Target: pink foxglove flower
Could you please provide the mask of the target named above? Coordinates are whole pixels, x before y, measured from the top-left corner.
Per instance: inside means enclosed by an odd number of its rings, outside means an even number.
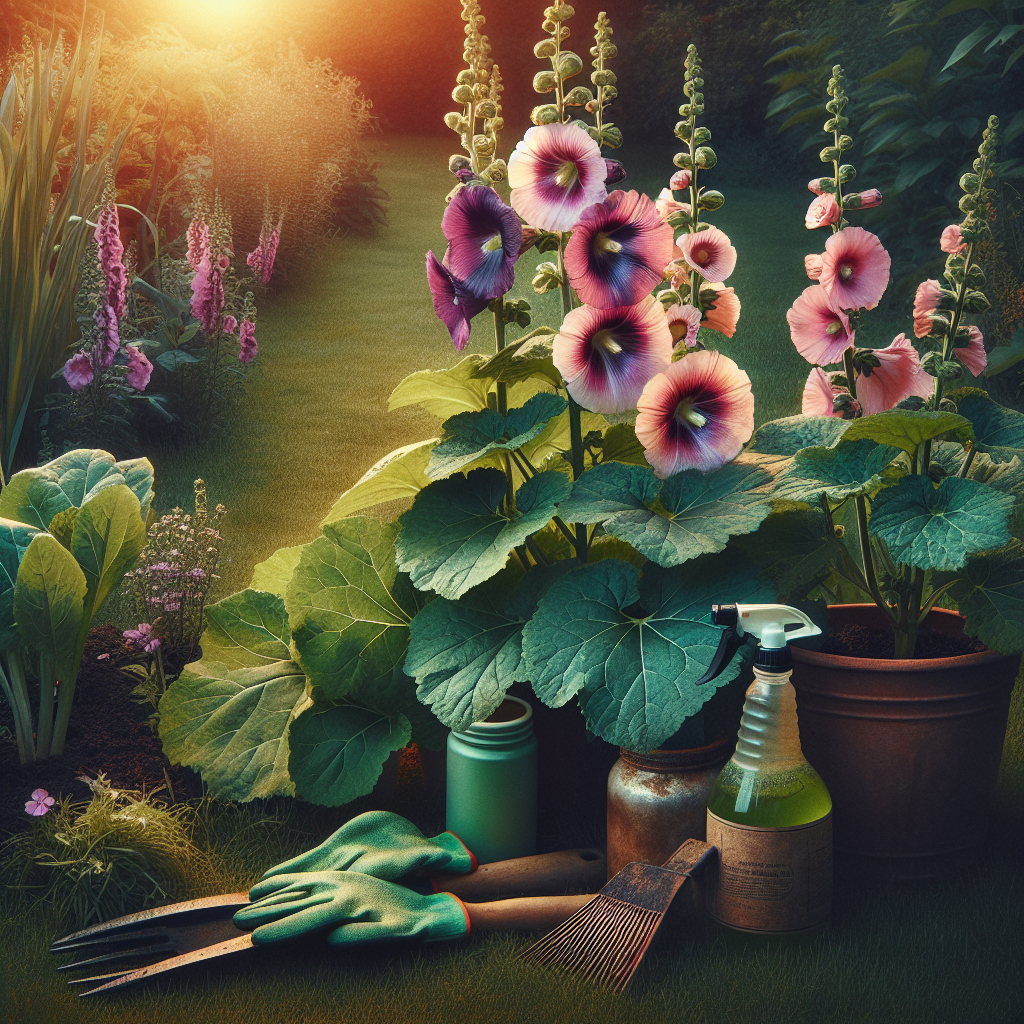
[[[255,277],[265,287],[270,281],[279,244],[282,221],[280,217],[277,223],[272,229],[266,220],[261,226],[259,241],[256,249],[248,254],[246,261],[248,266],[252,269]]]
[[[239,341],[240,345],[239,362],[245,364],[252,362],[258,350],[255,334],[256,324],[248,318],[244,318],[239,328]]]
[[[630,306],[642,301],[663,278],[663,271],[674,250],[673,232],[647,196],[634,192],[613,191],[602,203],[588,208],[577,223],[565,250],[565,267],[570,283],[584,303],[601,308]]]
[[[111,203],[100,211],[94,236],[98,249],[98,258],[105,280],[105,294],[103,304],[111,306],[117,318],[123,317],[127,285],[127,272],[122,261],[124,247],[120,239],[118,210],[116,204]]]
[[[128,384],[136,391],[144,391],[150,380],[153,369],[152,365],[144,353],[136,346],[128,345],[126,347],[129,357],[127,377]]]
[[[722,333],[725,337],[730,338],[735,335],[741,311],[741,303],[733,288],[711,282],[710,286],[715,292],[714,299],[710,302],[705,302],[705,312],[702,326]]]
[[[732,360],[715,351],[697,351],[687,355],[650,380],[644,389],[637,406],[636,435],[645,450],[645,456],[659,477],[665,478],[683,470],[696,469],[707,472],[717,469],[734,458],[754,431],[754,402],[749,377]]]
[[[447,328],[457,351],[461,351],[468,341],[471,329],[470,320],[487,305],[487,300],[478,298],[469,293],[442,262],[437,259],[433,252],[427,252],[427,274],[435,311]]]
[[[853,344],[853,335],[847,315],[832,304],[824,288],[820,285],[812,285],[804,290],[787,313],[787,317],[793,342],[799,353],[811,363],[825,365],[838,362],[842,359],[844,351]]]
[[[452,198],[442,219],[442,230],[449,244],[446,266],[467,292],[484,301],[490,301],[510,290],[514,281],[515,266],[522,238],[522,228],[514,210],[504,204],[495,191],[488,187],[475,186],[461,188]]]
[[[37,817],[47,814],[56,802],[54,797],[50,796],[46,790],[40,788],[33,791],[31,795],[31,799],[25,803],[25,810],[27,814]]]
[[[607,194],[605,184],[607,168],[599,146],[584,129],[572,124],[547,124],[529,128],[508,160],[508,180],[511,190],[511,206],[528,224],[546,231],[566,231],[572,228],[586,208],[604,200]]]
[[[804,259],[805,271],[808,278],[813,281],[819,281],[823,267],[823,260],[821,254],[808,254]]]
[[[690,304],[682,305],[676,304],[666,309],[666,316],[673,339],[676,343],[682,339],[688,349],[696,346],[698,332],[702,319],[700,310]]]
[[[567,314],[553,342],[553,362],[565,380],[569,393],[580,406],[593,412],[608,413],[623,412],[634,407],[644,387],[651,377],[668,367],[672,359],[673,339],[664,311],[659,301],[650,296],[632,306],[603,309],[587,306],[578,307]]]
[[[840,394],[848,394],[848,389],[833,384],[833,380],[840,373],[824,371],[819,367],[813,367],[808,377],[802,394],[802,414],[808,416],[841,416],[841,413],[834,410],[834,398]]]
[[[113,307],[109,305],[101,305],[94,311],[93,318],[98,330],[98,337],[95,347],[94,356],[97,368],[105,369],[111,366],[120,349],[119,327],[116,313]]]
[[[225,300],[223,284],[220,272],[212,266],[208,252],[201,261],[190,286],[193,293],[191,300],[191,313],[198,319],[205,334],[211,339],[221,328],[221,315]]]
[[[856,384],[857,396],[865,415],[870,415],[890,409],[904,399],[913,395],[926,399],[932,395],[935,381],[921,367],[919,357],[910,340],[901,333],[887,348],[871,351],[881,364],[877,367],[865,367],[858,376]]]
[[[669,183],[669,189],[675,191],[689,188],[692,178],[692,172],[687,169],[681,169],[674,172]]]
[[[827,238],[820,281],[836,309],[875,308],[887,287],[891,261],[888,253],[875,235],[859,227],[847,227]]]
[[[955,254],[964,250],[966,246],[962,239],[961,227],[957,224],[951,224],[942,231],[940,239],[940,249],[944,252],[950,254]]]
[[[691,268],[699,272],[704,279],[711,283],[722,283],[731,275],[735,268],[738,254],[726,235],[717,227],[710,227],[702,231],[681,235],[677,242],[684,260]]]
[[[94,380],[94,369],[89,356],[84,353],[79,352],[69,359],[65,364],[63,371],[63,375],[69,386],[74,392],[79,392],[89,385]]]
[[[805,216],[805,227],[812,230],[824,226],[832,225],[840,219],[841,212],[835,197],[830,193],[821,193],[812,201]]]
[[[969,345],[965,348],[953,348],[953,355],[960,360],[973,376],[979,377],[987,366],[987,354],[982,333],[978,327],[971,324],[968,328],[969,332]]]
[[[942,289],[940,283],[934,279],[928,279],[921,283],[916,289],[913,311],[915,337],[922,338],[931,333],[933,326],[930,316],[937,310],[942,299]]]
[[[228,335],[234,334],[238,327],[237,319],[231,314],[224,316],[221,325],[222,331]]]
[[[186,255],[187,260],[194,271],[198,271],[202,260],[209,255],[209,227],[199,216],[193,218],[187,229],[186,235],[188,244]]]

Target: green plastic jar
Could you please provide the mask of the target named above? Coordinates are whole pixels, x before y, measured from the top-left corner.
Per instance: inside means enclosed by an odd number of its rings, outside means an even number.
[[[486,721],[472,724],[465,732],[450,732],[448,739],[446,828],[459,836],[482,864],[536,853],[537,742],[533,732],[531,706],[519,698],[506,697],[500,706]]]

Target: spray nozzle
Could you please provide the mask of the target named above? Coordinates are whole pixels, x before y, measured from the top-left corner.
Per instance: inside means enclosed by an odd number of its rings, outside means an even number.
[[[761,640],[755,663],[765,668],[787,668],[792,664],[787,647],[789,640],[820,634],[821,630],[804,612],[789,606],[778,604],[726,604],[712,606],[712,620],[715,625],[730,627],[739,638],[749,633]],[[775,656],[768,653],[775,651],[786,653]],[[795,627],[787,630],[786,626]]]

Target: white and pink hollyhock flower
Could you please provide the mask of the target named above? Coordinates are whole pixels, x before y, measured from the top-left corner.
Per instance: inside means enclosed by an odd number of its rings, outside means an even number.
[[[805,227],[811,230],[836,223],[841,218],[841,211],[835,197],[830,193],[822,193],[813,199],[805,216]]]
[[[94,236],[98,249],[98,260],[105,279],[105,292],[103,303],[113,308],[115,315],[119,318],[123,316],[127,289],[127,272],[122,261],[124,247],[120,239],[118,210],[116,204],[112,203],[100,210]]]
[[[208,252],[202,259],[190,285],[193,294],[190,303],[192,315],[198,319],[205,334],[211,339],[221,329],[221,317],[225,300],[223,284],[220,273],[211,263],[210,256]]]
[[[688,354],[651,379],[644,389],[637,406],[636,435],[645,450],[645,457],[661,479],[684,470],[693,469],[710,472],[733,460],[754,430],[754,401],[749,377],[732,360],[718,352],[705,350]]]
[[[655,207],[660,216],[667,221],[668,216],[676,212],[684,212],[688,217],[691,209],[690,204],[676,201],[673,196],[672,192],[668,189],[663,188],[659,194],[658,198],[655,202]]]
[[[823,260],[821,254],[809,254],[804,257],[805,272],[808,278],[813,281],[817,281],[820,279],[823,267]]]
[[[944,253],[953,254],[959,253],[966,248],[966,243],[963,242],[961,229],[958,224],[951,224],[942,231],[940,238],[940,248]]]
[[[705,304],[705,311],[702,326],[722,333],[725,337],[732,338],[736,331],[741,311],[741,303],[733,288],[717,283],[710,283],[710,287],[716,292],[712,301]]]
[[[453,345],[460,352],[468,342],[471,328],[470,321],[487,305],[487,301],[473,296],[452,274],[444,263],[431,251],[427,255],[427,275],[435,312],[448,329]]]
[[[495,191],[488,187],[475,186],[461,188],[449,202],[442,221],[442,229],[449,246],[444,264],[467,292],[484,301],[490,301],[510,290],[514,281],[515,265],[522,241],[522,227],[514,210],[503,203]]]
[[[674,191],[683,190],[689,188],[692,178],[692,172],[687,169],[679,169],[673,173],[670,179],[669,188]]]
[[[918,286],[916,290],[913,310],[914,328],[915,337],[921,338],[929,335],[934,327],[930,317],[938,308],[942,299],[942,289],[940,283],[934,279],[927,279]]]
[[[880,366],[863,369],[857,378],[856,386],[858,399],[865,415],[870,415],[890,409],[906,398],[914,395],[924,398],[930,397],[934,390],[934,379],[921,368],[920,360],[912,342],[900,333],[887,348],[872,350],[872,354],[879,360]]]
[[[692,348],[696,346],[698,332],[702,318],[701,311],[691,304],[674,304],[666,310],[666,318],[675,344],[682,340],[687,348]]]
[[[634,192],[614,191],[601,203],[588,208],[577,223],[565,250],[564,263],[570,283],[584,303],[601,309],[635,305],[663,280],[663,270],[672,257],[674,248],[673,231],[659,214],[654,204],[647,196]]]
[[[973,325],[968,325],[969,345],[965,348],[953,348],[953,355],[960,360],[973,376],[979,377],[987,366],[987,353],[985,349],[983,335],[979,328]]]
[[[835,377],[841,375],[839,371],[830,372],[814,366],[809,374],[803,390],[801,413],[806,416],[815,416],[840,417],[841,413],[834,410],[834,398],[840,394],[848,394],[848,389],[832,384]]]
[[[671,364],[673,346],[672,334],[660,302],[649,295],[639,303],[629,306],[601,309],[585,305],[568,312],[553,342],[553,362],[565,381],[570,395],[583,408],[596,413],[618,413],[634,408],[647,382]]]
[[[25,812],[30,815],[35,817],[39,817],[48,813],[57,801],[44,789],[39,788],[32,792],[30,800],[25,802]]]
[[[209,256],[209,227],[201,217],[195,216],[191,221],[186,231],[187,245],[186,258],[193,270],[197,272],[204,257]]]
[[[239,328],[239,341],[240,345],[239,362],[245,364],[252,362],[258,350],[255,334],[256,324],[248,318],[244,318]]]
[[[129,357],[127,377],[128,384],[136,391],[144,391],[150,380],[153,369],[152,365],[143,352],[136,346],[128,345],[126,349]]]
[[[81,391],[94,380],[94,368],[89,356],[84,353],[80,352],[70,358],[65,364],[63,371],[63,375],[69,386],[75,392]]]
[[[812,285],[804,290],[787,313],[792,339],[797,351],[809,362],[822,365],[839,362],[845,350],[853,344],[853,335],[847,315],[840,309],[835,308],[822,285]]]
[[[846,227],[827,239],[824,253],[820,281],[836,308],[846,309],[873,308],[878,304],[888,284],[891,260],[877,236],[859,227]]]
[[[603,201],[607,194],[605,183],[607,167],[598,145],[584,129],[572,124],[549,124],[530,127],[508,160],[508,177],[512,207],[527,224],[547,231],[558,232],[571,230],[587,207]]]
[[[257,248],[248,254],[246,260],[247,264],[253,271],[255,278],[264,286],[268,285],[271,278],[277,251],[279,246],[282,223],[283,219],[279,218],[276,225],[271,228],[268,220],[264,222],[261,227]]]
[[[684,261],[710,283],[722,283],[731,275],[735,268],[737,260],[737,251],[723,231],[715,227],[710,227],[702,231],[681,235],[677,242]]]

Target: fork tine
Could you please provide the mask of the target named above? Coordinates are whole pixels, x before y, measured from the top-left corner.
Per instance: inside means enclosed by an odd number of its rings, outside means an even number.
[[[147,945],[133,949],[118,951],[69,964],[60,965],[57,969],[61,971],[72,970],[98,964],[130,959],[136,959],[158,953],[177,952],[179,947],[169,943]]]
[[[115,946],[119,944],[130,944],[144,939],[155,938],[166,939],[166,932],[160,928],[151,928],[125,932],[117,932],[79,941],[52,945],[50,953],[63,953],[105,946]]]
[[[88,991],[79,994],[80,998],[102,992],[106,992],[142,981],[157,974],[168,972],[190,964],[240,952],[254,948],[250,932],[229,940],[173,957],[131,972]]]
[[[127,973],[124,969],[110,973],[77,978],[68,978],[68,985],[72,986],[122,977]]]

